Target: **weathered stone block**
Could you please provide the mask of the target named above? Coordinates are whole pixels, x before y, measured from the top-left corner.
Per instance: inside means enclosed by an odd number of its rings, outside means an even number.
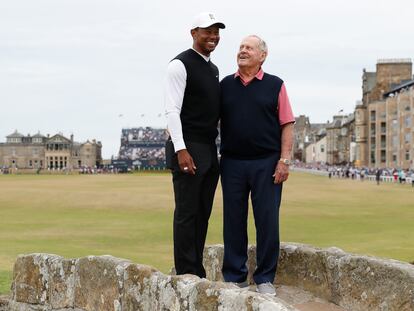
[[[221,269],[222,269],[224,250],[223,245],[211,245],[205,247],[203,257],[203,264],[205,268],[206,272],[206,276],[208,280],[215,281],[224,281]],[[254,284],[253,278],[253,274],[256,267],[256,247],[251,244],[248,248],[248,259],[246,264],[248,268],[248,275],[247,280],[250,284]]]
[[[137,264],[132,264],[127,266],[124,272],[124,289],[123,294],[121,300],[122,310],[126,311],[145,310],[144,306],[146,303],[143,296],[145,285],[151,277],[157,270],[149,266]]]
[[[289,244],[282,243],[281,246],[277,273],[276,282],[280,284],[296,286],[303,288],[322,298],[330,300],[332,296],[332,293],[330,279],[330,273],[326,259],[321,251],[317,249],[303,245]]]
[[[109,256],[91,256],[78,259],[76,264],[74,296],[74,307],[89,311],[121,311],[121,304],[120,300],[124,284],[123,281],[124,271],[127,266],[131,264],[129,261]]]
[[[223,245],[210,245],[205,247],[203,254],[203,265],[205,269],[207,279],[214,281],[223,281],[223,277],[221,269],[222,269],[223,258],[224,254],[224,250]]]
[[[337,281],[338,301],[335,302],[347,309],[356,311],[369,310],[392,311],[414,311],[414,268],[412,265],[392,260],[353,255],[346,255],[341,258],[338,265],[337,274]]]
[[[48,303],[49,295],[49,286],[48,282],[49,278],[49,266],[51,261],[57,260],[61,260],[61,256],[46,254],[32,254],[28,255],[19,255],[15,263],[13,274],[12,292],[13,300],[17,302],[23,302],[31,304],[36,304],[43,305]]]
[[[298,311],[298,310],[276,297],[273,297],[259,294],[251,291],[235,290],[234,289],[230,290],[226,289],[221,291],[219,299],[219,310],[223,310],[258,311],[266,310],[279,311]]]
[[[73,308],[74,304],[75,273],[77,260],[73,259],[68,260],[61,258],[57,258],[50,261],[49,270],[49,281],[48,279],[49,287],[49,305],[54,309]]]
[[[238,288],[234,285],[229,283],[217,282],[212,282],[205,279],[201,279],[196,285],[197,295],[194,302],[195,310],[206,311],[213,311],[218,310],[222,307],[220,304],[220,297],[223,293],[224,290],[229,289],[237,290]]]

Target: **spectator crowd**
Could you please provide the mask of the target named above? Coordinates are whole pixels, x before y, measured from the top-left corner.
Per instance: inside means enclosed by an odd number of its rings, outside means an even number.
[[[382,181],[393,182],[403,184],[410,182],[414,188],[414,169],[379,168],[357,167],[350,165],[338,165],[316,164],[310,164],[296,161],[293,166],[295,168],[324,173],[326,175],[330,178],[345,178],[354,179],[362,181],[366,179],[376,180],[378,184]]]

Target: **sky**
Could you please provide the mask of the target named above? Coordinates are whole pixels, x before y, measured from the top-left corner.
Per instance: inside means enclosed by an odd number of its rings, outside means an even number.
[[[236,55],[241,39],[253,33],[260,36],[268,43],[269,54],[262,68],[267,72],[281,77],[285,82],[295,116],[304,115],[309,116],[311,123],[327,122],[342,109],[344,114],[353,112],[356,102],[361,99],[361,79],[363,68],[374,72],[378,58],[414,58],[414,0],[383,1],[379,0],[332,0],[328,1],[314,0],[269,1],[213,0],[202,2],[191,1],[73,0],[2,0],[0,4],[0,142],[5,142],[6,136],[17,130],[23,134],[62,134],[68,138],[72,133],[76,141],[97,140],[103,143],[103,158],[109,158],[119,152],[121,128],[143,126],[166,127],[163,98],[163,85],[168,62],[178,54],[192,45],[190,26],[195,15],[204,11],[212,12],[227,25],[221,32],[221,41],[210,57],[219,68],[221,78],[236,71]]]

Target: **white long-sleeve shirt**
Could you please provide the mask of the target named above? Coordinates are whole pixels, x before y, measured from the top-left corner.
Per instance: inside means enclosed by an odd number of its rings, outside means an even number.
[[[184,142],[180,115],[183,103],[184,94],[186,86],[187,74],[185,67],[181,60],[175,59],[168,64],[164,92],[165,112],[167,119],[167,127],[174,145],[175,152],[186,148],[185,142]],[[211,58],[201,54],[196,51],[207,63]]]

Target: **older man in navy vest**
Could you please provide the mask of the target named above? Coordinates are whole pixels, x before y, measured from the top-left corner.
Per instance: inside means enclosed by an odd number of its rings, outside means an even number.
[[[206,276],[202,262],[204,245],[215,192],[219,176],[219,170],[215,140],[218,133],[217,129],[220,109],[219,74],[218,68],[210,61],[210,53],[214,51],[220,40],[219,30],[226,27],[211,13],[201,13],[195,17],[191,30],[193,41],[192,47],[176,56],[168,65],[165,92],[165,103],[168,127],[171,138],[167,143],[166,154],[168,167],[172,169],[175,200],[174,223],[173,227],[174,235],[174,255],[175,267],[177,274],[195,274],[202,278]]]
[[[237,283],[242,288],[247,287],[247,222],[249,193],[251,197],[256,228],[257,266],[253,276],[258,292],[272,295],[276,294],[273,284],[275,277],[279,252],[279,209],[283,183],[288,179],[293,137],[294,118],[284,83],[279,77],[262,72],[262,67],[267,55],[267,45],[260,37],[252,35],[242,41],[237,56],[238,70],[235,74],[225,77],[221,82],[221,178],[223,194],[224,216],[224,259],[222,271],[226,281]]]

